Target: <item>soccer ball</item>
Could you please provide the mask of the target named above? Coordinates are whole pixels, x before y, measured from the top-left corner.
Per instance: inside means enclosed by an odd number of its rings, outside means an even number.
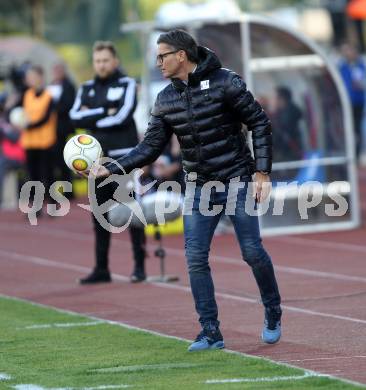
[[[13,126],[17,128],[24,129],[26,126],[28,122],[27,116],[24,109],[21,107],[15,107],[10,111],[9,116],[9,121]]]
[[[83,134],[74,136],[70,139],[68,141],[65,145],[63,153],[65,164],[72,170],[78,172],[82,172],[90,170],[93,163],[102,156],[102,149],[100,143],[93,137],[89,135]]]

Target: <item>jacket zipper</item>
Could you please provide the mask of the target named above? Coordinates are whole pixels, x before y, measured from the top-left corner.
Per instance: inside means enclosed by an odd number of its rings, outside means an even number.
[[[201,149],[199,141],[199,136],[198,136],[196,127],[194,123],[194,121],[192,121],[193,110],[192,109],[192,102],[191,98],[190,89],[188,85],[186,88],[186,95],[188,110],[188,121],[191,128],[193,132],[193,139],[195,143],[195,147],[197,155],[198,163],[199,165],[202,161],[201,156]]]

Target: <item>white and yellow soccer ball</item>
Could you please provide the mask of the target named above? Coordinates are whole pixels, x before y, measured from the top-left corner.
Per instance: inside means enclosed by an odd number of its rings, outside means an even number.
[[[65,145],[63,153],[64,160],[67,166],[72,170],[76,172],[82,172],[89,171],[94,162],[99,159],[102,155],[102,149],[100,144],[95,138],[91,136],[86,134],[76,135],[69,139]]]

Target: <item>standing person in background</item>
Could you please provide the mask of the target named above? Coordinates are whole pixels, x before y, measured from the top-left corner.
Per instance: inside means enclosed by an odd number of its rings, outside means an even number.
[[[136,84],[135,80],[123,74],[119,67],[119,63],[116,50],[112,42],[104,41],[99,41],[94,44],[93,51],[93,64],[96,75],[94,79],[86,82],[80,87],[73,106],[70,112],[70,117],[75,127],[88,129],[99,141],[105,155],[114,158],[122,156],[138,143],[137,129],[133,117],[137,102],[136,95]],[[95,233],[95,247],[96,265],[91,274],[80,280],[81,285],[101,282],[111,282],[108,257],[111,233],[103,228],[92,214]],[[145,266],[145,234],[143,228],[130,227],[129,231],[132,243],[134,262],[134,269],[131,276],[131,282],[140,282],[146,279]],[[95,190],[98,204],[102,204],[112,197],[116,188],[116,183],[110,183],[102,187],[98,187],[102,180],[97,180],[95,184]]]
[[[302,113],[300,109],[293,99],[291,90],[285,86],[278,86],[276,89],[276,93],[275,110],[271,118],[273,132],[275,135],[273,142],[275,152],[274,161],[277,162],[300,160],[303,158],[304,150],[300,126],[300,122],[302,118]]]
[[[69,135],[73,133],[74,128],[69,116],[69,112],[74,102],[76,93],[74,84],[73,83],[68,76],[66,72],[65,65],[61,63],[56,63],[53,68],[53,79],[49,89],[53,97],[57,114],[57,140],[55,145],[54,164],[56,179],[71,182],[72,178],[71,172],[66,165],[63,158],[63,149]],[[72,193],[65,193],[64,195],[69,198],[72,198]]]
[[[127,174],[134,169],[150,164],[158,158],[175,133],[180,144],[184,169],[187,174],[187,190],[195,182],[194,190],[186,192],[185,198],[184,229],[187,264],[192,292],[202,329],[188,351],[224,348],[224,341],[219,327],[218,310],[209,261],[209,251],[215,228],[227,207],[231,209],[229,215],[233,223],[243,258],[250,266],[258,286],[265,312],[265,318],[261,335],[263,342],[272,344],[278,342],[281,336],[281,299],[271,259],[262,244],[257,214],[246,208],[248,196],[255,198],[254,203],[263,201],[268,195],[272,158],[272,134],[270,122],[260,105],[248,90],[242,78],[233,71],[223,68],[216,54],[204,47],[198,46],[192,36],[181,30],[174,30],[160,35],[157,42],[158,46],[157,65],[165,78],[171,79],[171,83],[158,94],[150,119],[144,140],[127,155],[118,160],[119,166],[113,163],[93,166],[91,174],[100,178],[121,172],[120,165]],[[242,129],[243,122],[252,134],[254,154],[253,159]],[[221,206],[217,212],[207,214],[201,210],[201,197],[208,202],[210,208]],[[231,195],[230,188],[233,182],[241,183],[235,197]],[[249,189],[253,173],[254,189],[251,195]],[[218,180],[221,188],[216,190]]]
[[[26,163],[30,180],[35,181],[41,181],[46,189],[45,195],[49,194],[49,188],[53,181],[53,156],[52,151],[56,141],[56,123],[57,119],[51,95],[45,88],[44,72],[42,67],[34,65],[27,70],[26,77],[26,83],[28,87],[23,98],[23,107],[25,111],[28,123],[21,136],[21,145],[26,151]],[[41,216],[41,210],[36,215]]]
[[[350,44],[346,43],[342,45],[341,50],[342,59],[339,64],[339,69],[347,90],[350,100],[352,108],[353,119],[355,135],[356,155],[357,160],[359,160],[362,144],[362,124],[365,105],[366,79],[366,66],[356,47],[355,47]]]
[[[333,32],[333,46],[337,47],[346,40],[348,34],[347,31],[347,22],[346,7],[349,0],[320,0],[320,5],[323,6],[328,10],[331,20]]]

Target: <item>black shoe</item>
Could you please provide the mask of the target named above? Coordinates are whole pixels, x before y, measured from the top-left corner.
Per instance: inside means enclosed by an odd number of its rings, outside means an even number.
[[[80,284],[89,284],[102,283],[106,283],[111,282],[111,278],[110,274],[108,270],[104,270],[94,269],[91,274],[84,278],[79,280]]]
[[[146,280],[146,275],[144,271],[137,271],[135,270],[132,274],[130,278],[130,282],[133,283],[138,283],[142,282]]]

